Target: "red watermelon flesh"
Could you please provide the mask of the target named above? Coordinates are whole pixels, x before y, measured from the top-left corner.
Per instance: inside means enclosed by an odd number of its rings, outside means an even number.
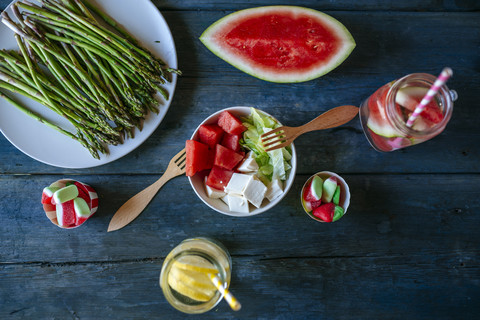
[[[268,69],[281,69],[285,71],[292,70],[296,72],[310,69],[314,65],[324,63],[325,59],[338,51],[341,43],[334,33],[326,26],[320,25],[314,25],[308,15],[297,16],[291,12],[286,13],[278,12],[272,12],[268,14],[260,14],[237,21],[237,25],[224,35],[223,40],[234,54],[247,57],[253,61],[255,65]],[[311,36],[305,40],[305,35]],[[274,55],[278,59],[271,59]]]
[[[212,52],[234,66],[258,78],[275,82],[298,82],[310,80],[331,71],[347,58],[355,46],[353,38],[346,28],[339,22],[330,16],[315,10],[293,6],[269,6],[242,10],[226,16],[210,26],[202,35],[200,39]]]
[[[193,176],[197,172],[207,169],[211,168],[213,164],[213,151],[211,151],[207,145],[197,141],[191,140],[186,140],[186,176]]]
[[[397,94],[396,98],[396,102],[400,105],[412,112],[416,109],[419,104],[428,91],[428,88],[418,87],[406,87],[400,89]],[[442,110],[434,98],[427,104],[422,112],[419,117],[423,118],[430,126],[432,126],[442,121],[444,117]]]
[[[217,166],[213,166],[207,178],[206,184],[211,187],[220,190],[224,190],[224,187],[226,187],[232,176],[234,172],[235,171],[225,169]]]
[[[217,143],[216,147],[214,163],[215,166],[218,166],[226,169],[231,170],[238,164],[243,160],[244,156]]]
[[[240,143],[239,142],[241,138],[241,135],[237,135],[226,133],[225,134],[223,137],[221,144],[222,145],[227,148],[236,152],[239,152],[241,149]]]
[[[224,134],[224,133],[223,129],[216,124],[211,124],[213,125],[202,125],[199,127],[198,134],[199,139],[201,143],[207,144],[210,148],[214,148],[216,144],[220,143]]]
[[[390,139],[382,136],[378,135],[374,132],[371,130],[367,128],[368,132],[368,135],[372,141],[372,142],[377,148],[378,149],[385,152],[392,151],[393,149],[391,145],[387,143],[387,139]]]
[[[246,131],[246,128],[239,119],[232,114],[228,111],[224,111],[219,115],[218,124],[225,132],[226,132],[230,134],[238,135]]]

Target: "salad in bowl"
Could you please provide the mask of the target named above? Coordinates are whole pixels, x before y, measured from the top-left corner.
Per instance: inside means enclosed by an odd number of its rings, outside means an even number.
[[[264,212],[270,209],[280,202],[289,190],[293,182],[296,170],[296,154],[294,145],[272,151],[266,152],[260,140],[262,134],[282,125],[272,116],[258,109],[240,106],[221,110],[211,115],[200,124],[194,132],[190,140],[186,140],[186,174],[195,192],[204,203],[211,208],[223,214],[234,216],[250,216]]]

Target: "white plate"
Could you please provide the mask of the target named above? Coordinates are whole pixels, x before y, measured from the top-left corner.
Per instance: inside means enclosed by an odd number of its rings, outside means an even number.
[[[0,97],[0,130],[3,134],[14,146],[27,155],[41,162],[54,166],[68,168],[87,168],[97,166],[111,162],[129,153],[143,143],[157,128],[166,114],[172,100],[178,76],[174,74],[171,82],[162,86],[169,92],[169,99],[167,102],[157,94],[157,100],[161,101],[159,107],[159,114],[150,113],[145,120],[142,131],[136,130],[134,139],[126,139],[122,145],[114,146],[109,146],[110,155],[100,155],[100,160],[94,159],[87,150],[77,142],[27,116]],[[177,68],[177,57],[173,38],[169,28],[164,18],[154,5],[148,0],[95,0],[99,7],[121,24],[146,48],[173,68]],[[68,130],[74,133],[73,126],[48,108],[20,95],[14,94],[6,90],[1,90],[6,93],[27,107]],[[18,49],[12,31],[0,22],[0,48],[5,49]],[[6,10],[12,19],[14,18],[9,5]]]

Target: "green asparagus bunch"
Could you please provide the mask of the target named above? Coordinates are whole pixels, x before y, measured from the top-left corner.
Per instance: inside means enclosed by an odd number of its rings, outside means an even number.
[[[171,69],[161,60],[144,48],[110,17],[85,0],[41,0],[41,6],[26,1],[13,3],[12,10],[17,22],[13,21],[6,12],[2,12],[2,22],[13,31],[20,51],[0,50],[0,88],[24,95],[44,105],[69,121],[76,128],[76,133],[72,133],[50,122],[38,114],[32,112],[0,91],[0,96],[27,114],[77,141],[87,148],[94,157],[98,159],[99,153],[108,153],[107,145],[122,144],[125,134],[132,138],[135,127],[141,129],[142,122],[149,112],[158,112],[155,96],[158,91],[168,101],[168,93],[161,85],[171,81],[171,73],[181,74],[178,70]],[[112,28],[104,28],[105,22]]]

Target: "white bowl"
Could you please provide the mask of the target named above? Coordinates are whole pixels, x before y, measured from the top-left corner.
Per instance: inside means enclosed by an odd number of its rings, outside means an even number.
[[[313,178],[313,177],[318,176],[324,180],[328,179],[330,177],[336,177],[337,181],[340,186],[340,195],[339,206],[344,209],[344,213],[341,218],[336,221],[338,221],[346,215],[350,202],[350,191],[348,185],[342,177],[337,174],[333,172],[327,171],[323,171],[317,173],[313,175],[306,181],[301,190],[300,199],[302,207],[309,217],[317,221],[325,223],[322,219],[315,217],[312,213],[307,211],[304,204],[303,196],[304,190],[307,185]]]
[[[209,198],[206,193],[203,177],[197,174],[191,177],[188,177],[189,182],[197,195],[207,206],[220,213],[231,216],[240,217],[246,217],[262,213],[272,208],[280,202],[289,191],[293,183],[296,171],[297,162],[294,144],[291,144],[292,157],[290,162],[291,168],[287,179],[284,183],[284,191],[282,195],[270,202],[265,198],[260,208],[256,208],[250,205],[251,209],[249,213],[230,212],[228,205],[226,204],[220,199]],[[241,106],[237,106],[224,109],[216,112],[203,121],[195,130],[190,140],[198,140],[198,130],[201,125],[206,124],[213,124],[217,123],[220,114],[224,111],[228,111],[238,117],[246,117],[250,115],[250,107]],[[273,117],[267,113],[257,109],[260,112],[266,115]]]

